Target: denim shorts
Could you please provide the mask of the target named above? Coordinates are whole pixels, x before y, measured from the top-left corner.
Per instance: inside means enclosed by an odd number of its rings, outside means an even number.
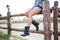
[[[43,6],[35,5],[31,8],[34,9],[36,7],[41,8],[39,9],[44,9],[41,7]]]
[[[37,7],[41,9],[43,9],[42,5],[43,7],[43,1],[45,0],[39,0],[36,2],[35,3],[32,9],[35,9],[33,8]]]

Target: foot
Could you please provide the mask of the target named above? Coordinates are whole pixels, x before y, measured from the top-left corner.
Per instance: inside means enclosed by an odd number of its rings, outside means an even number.
[[[33,19],[32,24],[36,27],[36,31],[40,30],[39,29],[39,23],[34,20]]]
[[[39,23],[37,23],[35,27],[36,27],[36,31],[40,30],[39,29]]]
[[[27,34],[23,33],[25,34],[20,35],[24,37],[25,36],[27,36],[31,34]]]
[[[25,36],[29,35],[29,27],[25,26],[24,33],[20,36]]]

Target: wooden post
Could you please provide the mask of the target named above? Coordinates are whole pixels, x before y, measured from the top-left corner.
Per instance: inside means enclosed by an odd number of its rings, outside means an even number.
[[[55,1],[54,4],[54,11],[53,16],[54,14],[53,18],[53,22],[54,32],[54,40],[58,40],[58,1]]]
[[[7,5],[8,10],[7,15],[7,21],[8,33],[9,37],[11,33],[11,29],[10,18],[10,14],[9,5]]]
[[[51,15],[50,10],[49,1],[45,0],[43,3],[43,17],[44,29],[44,40],[51,40],[51,33],[50,29],[51,25],[50,20],[51,22],[50,17],[50,13]]]

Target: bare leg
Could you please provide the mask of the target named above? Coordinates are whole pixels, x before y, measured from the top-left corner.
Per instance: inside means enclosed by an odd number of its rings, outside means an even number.
[[[24,13],[22,14],[25,15],[28,19],[28,13],[31,12],[32,9],[31,8],[29,9]]]
[[[32,10],[32,11],[28,13],[28,21],[27,26],[25,26],[24,32],[25,33],[20,36],[25,36],[29,35],[29,29],[33,19],[32,20],[32,16],[40,12],[42,10],[40,8],[36,7]]]
[[[36,28],[36,31],[40,30],[39,29],[39,23],[32,19],[33,20],[32,23]],[[24,13],[22,14],[28,18],[28,14],[30,13],[32,9],[31,8],[29,9]],[[40,14],[41,14],[41,12],[37,13]]]
[[[32,16],[37,14],[42,11],[41,10],[41,9],[37,7],[36,7],[29,13],[28,14],[28,21],[27,25],[29,28],[31,24],[33,19],[32,20]]]

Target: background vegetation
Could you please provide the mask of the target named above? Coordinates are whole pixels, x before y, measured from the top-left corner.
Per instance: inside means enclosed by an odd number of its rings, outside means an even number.
[[[7,40],[8,38],[8,35],[0,30],[0,40]],[[10,40],[27,40],[27,39],[19,37],[20,36],[10,35],[12,36],[8,39]]]

